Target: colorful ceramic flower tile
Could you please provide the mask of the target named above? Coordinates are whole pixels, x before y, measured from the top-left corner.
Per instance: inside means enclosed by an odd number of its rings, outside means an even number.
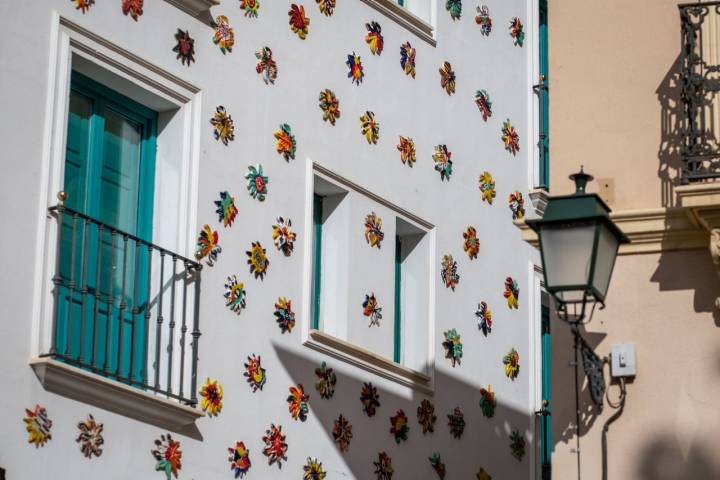
[[[210,122],[214,127],[213,132],[214,138],[220,141],[227,146],[229,142],[234,140],[234,123],[231,116],[227,112],[224,106],[218,106],[214,115]]]
[[[305,466],[303,466],[303,480],[324,480],[326,476],[326,472],[322,469],[322,463],[315,459],[308,457]]]
[[[475,313],[476,317],[478,317],[478,328],[482,331],[483,335],[487,337],[487,335],[491,333],[492,327],[492,314],[486,302],[483,301],[478,304],[478,308]]]
[[[505,367],[505,373],[507,377],[514,381],[518,377],[520,368],[520,362],[519,354],[513,347],[503,358],[503,363]]]
[[[328,122],[334,126],[337,118],[341,117],[339,106],[339,102],[333,91],[326,89],[319,93],[319,106],[323,113],[323,120]]]
[[[434,168],[436,171],[440,173],[441,181],[446,179],[449,181],[452,171],[452,161],[451,159],[452,153],[448,151],[446,144],[440,144],[435,147],[435,153],[433,154]]]
[[[341,413],[334,423],[332,432],[334,440],[341,452],[347,452],[349,449],[349,445],[353,437],[352,430],[352,426],[344,416]]]
[[[460,439],[464,432],[465,424],[464,415],[459,407],[455,407],[452,413],[447,415],[448,420],[448,424],[451,435],[456,439]]]
[[[524,200],[521,192],[516,191],[509,194],[508,203],[513,215],[513,220],[518,220],[523,218],[525,213],[524,204]]]
[[[375,469],[374,473],[375,473],[377,480],[391,480],[394,472],[391,461],[391,459],[384,451],[378,454],[378,462],[373,462]]]
[[[522,47],[524,42],[525,33],[524,32],[523,25],[518,17],[514,17],[510,22],[510,35],[514,41],[514,45],[517,46]]]
[[[51,430],[53,422],[49,418],[46,409],[37,404],[33,410],[25,409],[25,417],[22,419],[26,426],[26,430],[28,433],[28,443],[34,444],[37,448],[45,445],[48,441],[52,439]]]
[[[271,424],[270,429],[266,430],[266,434],[262,439],[265,445],[262,453],[268,458],[268,464],[271,465],[276,462],[281,469],[282,465],[282,460],[287,461],[287,455],[288,446],[286,442],[286,437],[282,432],[282,426],[277,426]]]
[[[417,419],[419,424],[421,425],[423,434],[426,434],[427,432],[434,433],[434,425],[437,419],[435,412],[434,405],[428,399],[423,399],[421,403],[417,409]]]
[[[337,383],[337,377],[333,369],[327,366],[326,362],[324,360],[319,368],[315,368],[315,374],[319,381],[315,384],[315,388],[323,399],[330,399],[334,396],[336,383]]]
[[[487,122],[488,118],[492,116],[492,103],[490,99],[489,95],[486,90],[477,90],[475,96],[475,102],[481,112],[483,120]]]
[[[399,136],[399,143],[396,147],[400,153],[400,157],[403,164],[407,164],[411,168],[416,161],[416,154],[415,145],[413,139]]]
[[[240,0],[240,9],[244,11],[244,17],[256,18],[258,17],[258,13],[260,6],[259,0]]]
[[[230,464],[230,469],[233,473],[235,478],[243,478],[248,472],[251,466],[251,462],[249,456],[249,451],[243,442],[236,442],[234,447],[228,448],[229,455],[228,460]]]
[[[451,329],[444,332],[445,341],[442,344],[445,350],[445,358],[450,359],[453,367],[457,365],[461,364],[462,354],[462,343],[460,339],[460,336],[455,329]]]
[[[231,52],[235,42],[234,35],[234,30],[230,25],[228,17],[224,15],[219,15],[211,25],[215,30],[212,42],[218,46],[223,54]]]
[[[143,6],[144,0],[122,0],[122,11],[125,16],[130,15],[133,20],[138,21],[138,19],[143,13]]]
[[[470,260],[477,259],[478,254],[480,245],[476,230],[473,226],[468,226],[465,232],[463,232],[463,250],[467,253]]]
[[[462,12],[462,0],[446,0],[446,10],[449,12],[452,19],[456,20],[460,19]]]
[[[488,386],[480,389],[480,398],[479,403],[483,416],[487,418],[493,418],[497,404],[496,401],[495,394],[492,390],[490,385],[486,385]]]
[[[364,77],[364,73],[362,64],[360,56],[354,53],[347,55],[347,59],[346,64],[349,69],[347,77],[351,79],[351,83],[354,83],[359,86],[362,82]]]
[[[284,297],[279,297],[277,303],[275,303],[275,309],[274,316],[276,317],[276,321],[282,333],[291,333],[296,323],[295,314],[292,310],[291,300],[289,300]]]
[[[336,6],[336,0],[316,0],[316,4],[317,3],[320,10],[324,15],[328,17],[332,15]]]
[[[494,199],[496,195],[496,191],[495,182],[492,176],[489,171],[484,171],[479,177],[479,188],[481,191],[482,196],[482,200],[492,204]]]
[[[376,122],[374,112],[366,111],[366,113],[360,117],[361,127],[362,133],[365,137],[369,144],[377,144],[379,137],[379,123]]]
[[[396,412],[396,415],[390,417],[390,425],[391,423],[390,433],[394,435],[394,438],[397,444],[401,443],[403,441],[407,441],[408,437],[409,429],[409,424],[408,419],[402,408]]]
[[[222,222],[225,228],[231,226],[236,217],[238,211],[234,202],[235,199],[226,191],[220,193],[220,200],[214,201],[214,203],[217,207],[216,213],[218,214],[218,221]]]
[[[456,85],[456,76],[454,72],[450,63],[446,61],[444,61],[439,70],[440,76],[440,82],[441,86],[449,96],[455,93]]]
[[[285,160],[295,159],[296,149],[296,140],[294,136],[291,132],[291,127],[287,124],[281,124],[278,130],[274,134],[276,141],[276,149],[277,153],[282,155]]]
[[[228,278],[224,286],[225,290],[224,296],[225,300],[225,305],[233,312],[239,315],[246,306],[246,293],[243,283],[238,281],[236,275],[226,277]]]
[[[476,475],[477,479],[478,480],[492,480],[492,478],[489,474],[485,469],[481,467],[477,473]]]
[[[294,249],[294,243],[296,239],[296,233],[291,230],[292,224],[291,220],[288,217],[287,221],[282,217],[277,217],[276,222],[273,226],[272,236],[274,243],[278,250],[282,252],[286,257],[291,255]]]
[[[455,286],[459,283],[460,277],[458,273],[458,269],[457,262],[453,260],[452,255],[443,255],[441,262],[441,278],[444,284],[447,288],[451,288],[454,292]]]
[[[516,155],[520,148],[519,143],[519,136],[514,128],[511,124],[509,119],[506,119],[503,123],[502,132],[502,140],[504,144],[506,150],[514,155]]]
[[[362,387],[360,400],[363,406],[363,411],[370,417],[374,416],[376,412],[376,408],[380,408],[379,394],[375,386],[370,382],[365,382]]]
[[[374,212],[372,212],[365,217],[365,238],[367,243],[372,247],[376,246],[379,249],[384,238],[384,234],[382,230],[382,219]]]
[[[289,24],[293,32],[297,34],[299,38],[304,40],[308,33],[308,27],[310,23],[310,19],[305,14],[305,10],[303,5],[291,4],[291,8],[288,12],[289,20]]]
[[[218,232],[211,229],[209,225],[205,224],[199,235],[197,242],[197,249],[195,255],[197,260],[199,261],[205,258],[207,265],[212,267],[217,260],[217,258],[222,249],[218,244],[219,239]]]
[[[181,463],[182,453],[180,449],[180,442],[173,439],[169,432],[154,441],[155,449],[150,452],[157,461],[155,468],[156,471],[161,471],[165,473],[167,480],[171,480],[172,475],[178,479],[178,473],[182,467]]]
[[[248,182],[247,188],[249,192],[250,196],[260,201],[264,201],[268,192],[267,185],[269,182],[268,177],[263,175],[263,168],[261,164],[255,166],[251,165],[248,168],[248,172],[245,176]]]
[[[440,479],[444,479],[446,475],[446,465],[442,462],[441,457],[439,453],[435,452],[428,459],[432,468],[434,469]]]
[[[253,354],[247,357],[247,361],[244,365],[245,371],[243,375],[254,393],[258,390],[262,390],[267,380],[266,371],[262,366],[261,361],[261,357]]]
[[[299,420],[303,422],[307,419],[307,415],[309,411],[309,404],[308,406],[309,396],[304,391],[302,384],[297,384],[299,385],[289,387],[290,394],[287,398],[289,412],[294,420]]]
[[[401,55],[400,63],[402,68],[406,75],[409,75],[415,78],[415,63],[416,51],[409,42],[405,42],[400,48],[400,57]]]
[[[519,461],[521,461],[525,454],[526,442],[524,437],[520,435],[519,430],[513,430],[510,435],[510,447],[512,456]]]
[[[102,435],[103,429],[103,424],[95,421],[94,417],[89,413],[87,419],[78,423],[77,425],[79,432],[75,442],[80,444],[81,453],[90,460],[93,456],[98,457],[102,455],[102,445],[105,443]]]
[[[177,43],[173,50],[176,54],[176,59],[181,60],[181,63],[189,67],[191,63],[195,62],[195,58],[194,39],[189,35],[189,31],[185,31],[178,29],[175,35],[175,38]]]
[[[481,34],[485,36],[489,36],[491,32],[492,28],[492,20],[490,16],[489,9],[486,4],[481,6],[477,6],[476,9],[478,14],[475,18],[476,24],[480,25],[481,29]]]
[[[267,84],[273,84],[277,78],[278,72],[277,64],[273,58],[272,50],[268,47],[261,47],[255,52],[255,56],[258,60],[256,66],[256,72],[263,75],[263,81]]]
[[[365,24],[366,28],[368,32],[366,35],[365,40],[368,45],[373,55],[381,55],[384,45],[384,40],[381,27],[377,22],[373,21]]]
[[[84,15],[88,9],[93,5],[95,4],[95,0],[71,0],[75,5],[76,10],[80,10]]]
[[[256,279],[259,278],[263,280],[270,263],[266,255],[266,251],[259,242],[252,242],[251,246],[251,250],[245,252],[248,257],[247,262],[249,266],[250,273],[254,275]]]
[[[511,309],[518,309],[519,305],[519,287],[517,281],[510,277],[506,277],[504,284],[504,291],[503,295],[507,300],[508,307]]]
[[[223,405],[223,389],[221,384],[216,380],[207,378],[205,383],[200,390],[201,402],[201,407],[203,411],[207,412],[208,416],[216,416],[221,412]]]
[[[371,295],[365,295],[365,299],[362,304],[363,308],[363,315],[370,318],[370,322],[369,327],[376,326],[380,327],[380,321],[382,318],[382,307],[380,307],[374,293],[369,294]]]

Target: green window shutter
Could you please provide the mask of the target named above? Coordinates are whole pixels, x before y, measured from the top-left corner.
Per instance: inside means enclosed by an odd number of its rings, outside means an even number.
[[[312,295],[313,299],[312,304],[312,329],[320,329],[320,308],[321,274],[322,231],[323,198],[320,195],[314,194],[313,199],[313,276]]]
[[[542,475],[542,480],[551,480],[552,434],[551,411],[551,345],[550,314],[549,307],[546,303],[541,306],[541,350],[542,362],[541,366],[542,380],[541,395],[543,400],[547,402],[545,414],[540,417],[541,435],[541,451],[540,451]]]

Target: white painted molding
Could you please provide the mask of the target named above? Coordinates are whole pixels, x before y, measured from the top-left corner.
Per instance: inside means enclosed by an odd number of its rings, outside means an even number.
[[[220,4],[220,0],[164,0],[168,3],[184,11],[194,17],[197,17],[208,10],[212,7]]]
[[[413,33],[426,42],[435,47],[437,43],[435,36],[435,28],[431,25],[398,4],[392,0],[362,0],[362,1]]]

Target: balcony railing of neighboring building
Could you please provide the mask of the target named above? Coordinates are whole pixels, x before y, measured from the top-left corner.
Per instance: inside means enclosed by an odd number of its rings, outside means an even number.
[[[53,296],[52,341],[49,351],[44,355],[107,378],[193,406],[197,404],[197,373],[199,329],[199,297],[202,266],[198,263],[61,204],[49,208],[50,215],[57,220],[57,244]]]
[[[683,113],[679,127],[682,138],[680,153],[682,160],[681,179],[683,183],[720,177],[720,96],[717,95],[720,90],[720,0],[703,3],[681,4],[679,8],[681,21],[682,50],[681,57],[681,98]]]

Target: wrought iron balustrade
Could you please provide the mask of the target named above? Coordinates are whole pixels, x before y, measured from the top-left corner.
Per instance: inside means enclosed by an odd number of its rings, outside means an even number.
[[[199,331],[199,298],[202,266],[198,263],[59,203],[48,210],[57,222],[57,244],[53,296],[52,341],[49,351],[44,355],[140,389],[153,392],[191,406],[197,403],[197,372]]]

